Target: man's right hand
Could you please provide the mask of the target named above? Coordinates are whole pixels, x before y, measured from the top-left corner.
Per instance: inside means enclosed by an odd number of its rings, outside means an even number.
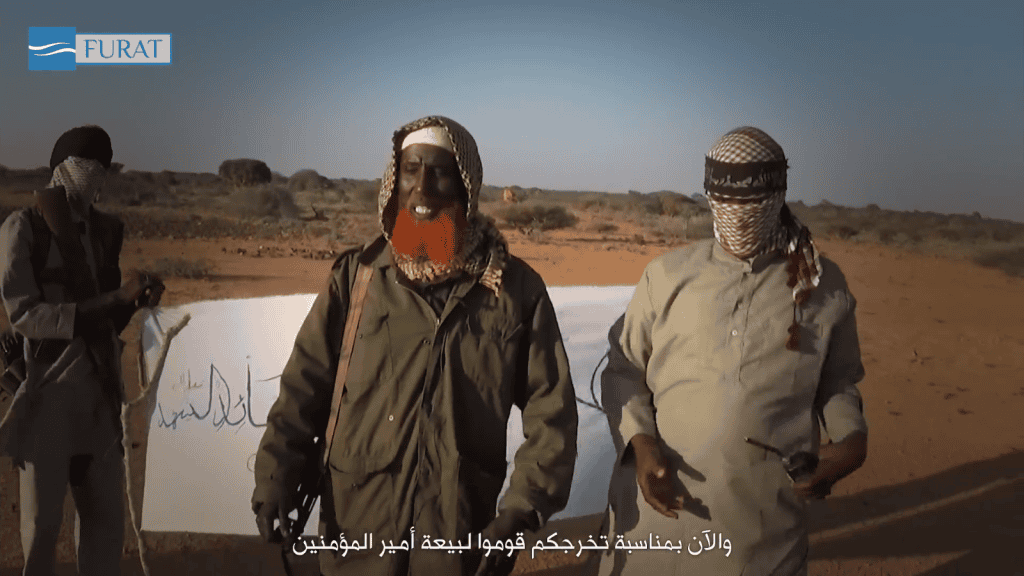
[[[630,444],[633,448],[636,460],[636,471],[638,484],[645,500],[654,510],[667,517],[678,520],[678,514],[674,511],[683,509],[683,501],[689,498],[689,494],[675,495],[673,485],[672,472],[669,468],[667,459],[663,455],[659,445],[659,441],[654,437],[646,434],[637,434],[631,439]]]
[[[131,303],[136,301],[148,287],[147,279],[145,273],[136,269],[131,269],[126,273],[122,283],[118,291],[118,298],[124,303]]]
[[[137,301],[145,294],[147,290],[152,289],[155,294],[158,290],[161,295],[164,287],[160,277],[135,269],[131,269],[126,274],[121,286],[118,290],[118,297],[124,303],[133,303]],[[159,300],[159,295],[157,295],[157,303]]]
[[[273,543],[290,542],[292,538],[290,531],[292,520],[287,516],[294,508],[291,502],[291,498],[283,490],[268,498],[266,502],[253,502],[253,510],[256,515],[256,521],[260,535],[266,543]],[[274,526],[275,519],[279,525]]]

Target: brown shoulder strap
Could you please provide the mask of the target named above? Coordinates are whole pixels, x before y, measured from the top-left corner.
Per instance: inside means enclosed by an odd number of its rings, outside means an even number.
[[[331,406],[330,416],[327,424],[323,457],[323,466],[327,465],[332,445],[339,412],[348,372],[355,338],[367,295],[369,283],[373,274],[373,266],[360,262],[355,283],[352,290],[338,364]]]

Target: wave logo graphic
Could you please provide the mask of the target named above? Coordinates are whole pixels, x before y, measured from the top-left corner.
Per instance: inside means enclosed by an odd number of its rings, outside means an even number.
[[[72,27],[29,27],[28,32],[28,70],[76,70],[76,29]]]
[[[74,49],[69,47],[57,49],[50,52],[42,53],[43,50],[47,50],[57,46],[68,44],[65,42],[57,42],[42,46],[29,46],[29,50],[40,52],[40,53],[34,54],[41,57],[46,56],[50,56],[61,53],[68,52],[75,53]]]

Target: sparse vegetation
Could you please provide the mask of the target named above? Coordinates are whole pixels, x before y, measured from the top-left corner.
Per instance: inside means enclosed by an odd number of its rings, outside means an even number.
[[[288,191],[292,193],[308,191],[318,191],[332,189],[334,186],[331,180],[310,169],[298,171],[287,180]]]
[[[252,159],[234,159],[232,160],[226,160],[220,165],[218,173],[221,178],[238,186],[251,186],[264,183],[270,183],[273,177],[269,168],[263,161]]]
[[[262,186],[254,188],[240,189],[233,195],[243,214],[264,218],[278,219],[282,218],[297,219],[300,211],[291,193],[286,190],[269,186]]]
[[[709,213],[691,216],[673,217],[667,216],[651,217],[647,220],[645,226],[653,237],[662,239],[667,243],[672,245],[713,237],[713,226],[711,217]]]
[[[365,242],[378,232],[376,216],[380,180],[328,179],[311,170],[298,171],[290,178],[270,172],[260,160],[227,160],[221,167],[222,177],[209,173],[125,171],[122,164],[113,163],[100,196],[100,208],[120,216],[126,223],[129,237],[212,238],[231,236],[272,237],[296,232],[329,237],[333,244],[341,246]],[[557,191],[509,186],[527,200],[511,206],[501,203],[501,187],[484,184],[481,189],[481,211],[494,217],[503,230],[517,230],[532,242],[551,242],[550,231],[578,226],[577,214],[586,213],[588,221],[582,231],[595,234],[620,233],[612,242],[633,242],[633,234],[642,234],[646,242],[671,246],[713,236],[712,218],[702,194],[687,196],[671,191],[619,194],[578,191]],[[930,212],[886,210],[874,204],[861,208],[844,207],[825,201],[811,207],[797,200],[787,205],[816,237],[863,243],[873,243],[966,257],[984,266],[996,267],[1020,276],[1024,247],[1024,223],[984,218],[979,213],[946,215]],[[33,202],[32,191],[46,187],[52,174],[47,167],[19,170],[0,165],[0,217]],[[267,183],[252,185],[243,183],[260,180]]]
[[[526,203],[507,206],[495,211],[496,216],[509,225],[518,229],[537,229],[542,231],[572,227],[577,224],[578,218],[563,206],[554,204],[539,204]]]
[[[852,238],[858,234],[858,230],[846,225],[841,225],[837,226],[831,226],[828,230],[828,234],[833,237],[845,240]]]
[[[160,258],[154,264],[142,267],[145,271],[159,275],[164,279],[174,277],[192,279],[208,278],[212,273],[213,266],[211,262],[205,259],[169,258]]]
[[[1024,277],[1024,247],[1017,247],[1015,248],[996,250],[985,250],[975,256],[973,259],[979,265],[1001,269],[1006,273],[1013,276]]]
[[[612,222],[604,221],[602,222],[594,222],[585,227],[584,231],[596,233],[604,233],[617,231],[620,227]]]
[[[539,244],[547,244],[548,240],[545,234],[541,229],[535,228],[530,228],[526,233],[526,238],[530,241]]]
[[[120,206],[132,206],[162,204],[166,204],[169,199],[167,179],[163,173],[155,175],[151,172],[129,171],[109,174],[100,192],[99,201],[105,204]]]

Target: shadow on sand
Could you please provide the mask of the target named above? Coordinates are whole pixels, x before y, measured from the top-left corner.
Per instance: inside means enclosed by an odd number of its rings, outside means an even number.
[[[151,576],[213,575],[224,576],[285,576],[279,547],[263,544],[258,537],[168,533],[150,533],[145,536],[149,546],[160,549],[171,543],[182,548],[169,552],[151,552],[146,555]],[[292,556],[290,560],[293,576],[315,576],[319,574],[318,564],[314,556],[299,558]],[[143,576],[143,571],[137,554],[124,554],[121,563],[121,576]],[[78,573],[74,564],[62,563],[57,565],[56,576],[76,576]],[[0,576],[20,576],[20,569],[7,568],[0,570]]]
[[[810,560],[837,560],[857,558],[892,558],[949,554],[957,556],[954,560],[914,576],[965,575],[1024,575],[1024,451],[1018,450],[992,459],[964,464],[939,473],[895,486],[884,487],[812,504]]]

